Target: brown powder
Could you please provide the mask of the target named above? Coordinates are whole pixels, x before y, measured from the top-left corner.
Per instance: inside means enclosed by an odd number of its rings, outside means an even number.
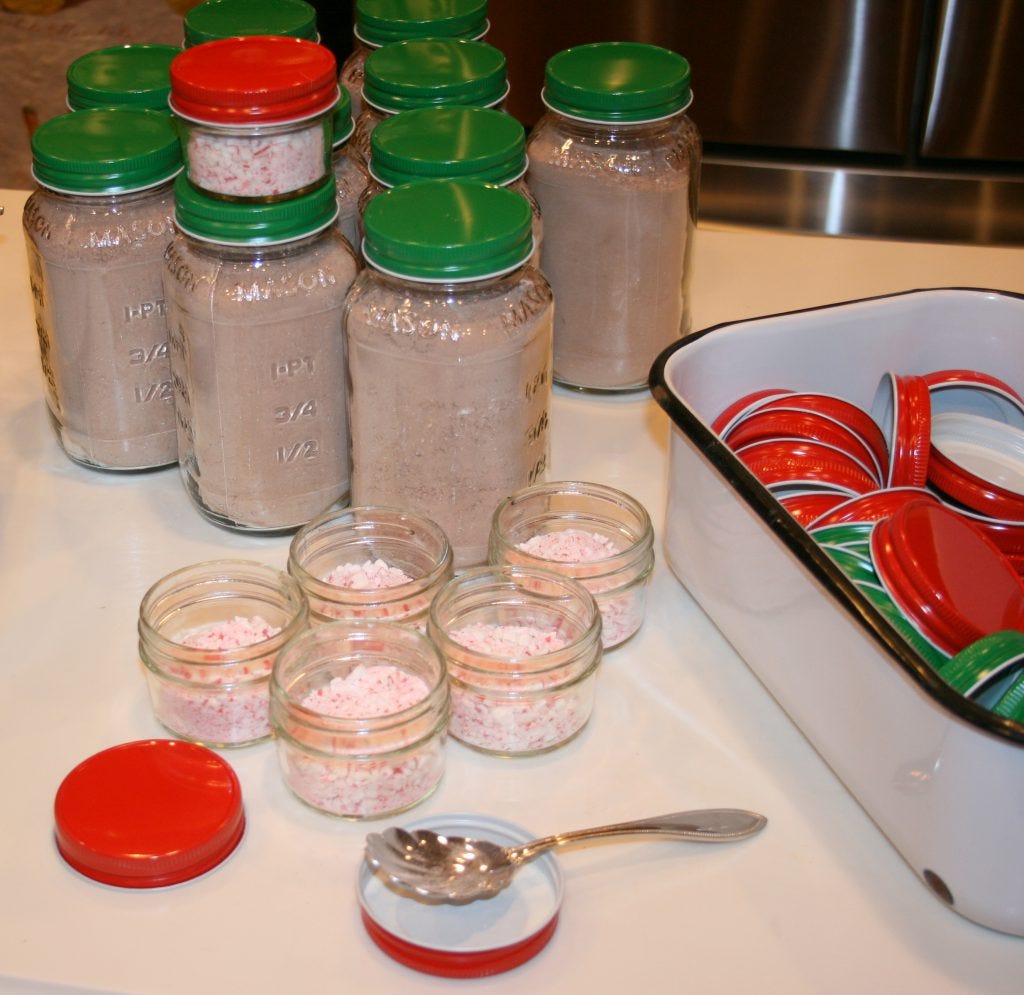
[[[396,281],[368,268],[361,273],[350,295],[346,323],[349,353],[353,504],[393,505],[423,514],[437,522],[449,537],[457,568],[485,562],[491,517],[500,499],[545,475],[547,457],[553,296],[541,274],[529,267],[506,278],[449,289]]]
[[[161,279],[164,249],[174,234],[170,187],[158,190],[114,196],[80,197],[37,190],[27,200],[23,215],[31,287],[48,405],[64,449],[73,460],[90,466],[118,470],[146,469],[175,462],[177,450],[164,298]]]
[[[297,527],[347,497],[349,479],[344,352],[341,327],[343,301],[357,269],[354,256],[335,226],[320,236],[262,250],[204,246],[179,235],[167,250],[165,280],[182,471],[191,496],[205,514],[221,524],[251,530],[284,530]]]
[[[646,386],[650,366],[659,352],[687,330],[689,321],[686,294],[688,254],[695,221],[692,159],[679,150],[699,139],[686,118],[680,116],[678,127],[688,129],[684,139],[652,140],[650,131],[623,129],[614,143],[602,139],[597,131],[584,124],[553,124],[551,116],[539,123],[530,139],[528,183],[539,204],[545,224],[540,266],[553,287],[556,301],[554,360],[554,379],[566,385],[599,390],[637,389]]]

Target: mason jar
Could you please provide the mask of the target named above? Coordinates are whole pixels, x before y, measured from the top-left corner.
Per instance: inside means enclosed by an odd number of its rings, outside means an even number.
[[[386,817],[418,804],[434,791],[444,774],[449,692],[443,663],[435,646],[420,631],[391,623],[335,621],[309,629],[288,643],[277,657],[271,678],[271,713],[280,767],[286,785],[299,800],[319,811],[351,820]]]
[[[384,119],[373,130],[370,137],[369,181],[360,197],[360,215],[371,198],[385,189],[426,179],[474,179],[508,187],[523,195],[531,205],[534,246],[533,265],[538,263],[543,234],[540,209],[524,179],[527,167],[524,126],[510,115],[492,108],[451,105],[437,105],[400,112]]]
[[[175,215],[179,231],[166,253],[164,273],[181,474],[194,504],[210,521],[242,531],[291,531],[348,498],[350,467],[347,424],[344,345],[341,332],[344,301],[357,269],[353,251],[336,226],[337,204],[333,180],[291,200],[262,203],[233,203],[202,195],[181,175],[175,187]]]
[[[175,463],[177,451],[165,305],[162,283],[163,253],[174,234],[172,183],[181,168],[180,150],[170,116],[148,108],[90,108],[57,116],[37,127],[31,138],[33,173],[38,185],[25,204],[22,217],[34,311],[48,410],[63,450],[73,461],[92,468],[121,471],[149,469]]]
[[[245,36],[212,41],[186,49],[172,61],[169,106],[179,124],[186,174],[193,185],[207,195],[236,200],[273,200],[292,197],[323,184],[331,171],[334,109],[338,98],[335,58],[329,49],[309,40],[280,36]]]
[[[357,118],[352,141],[353,150],[367,162],[370,156],[370,134],[380,121],[401,111],[436,105],[502,107],[509,91],[506,57],[496,48],[486,42],[466,39],[431,38],[416,38],[388,44],[370,53],[365,62],[361,110]]]
[[[354,117],[358,117],[362,109],[361,95],[366,57],[373,51],[389,43],[414,38],[465,38],[479,40],[485,36],[489,26],[487,18],[487,0],[355,0],[353,39],[353,49],[343,63],[339,75],[340,84],[350,95]]]
[[[67,103],[70,110],[79,110],[91,107],[128,106],[149,108],[169,113],[168,100],[170,89],[170,64],[181,51],[179,47],[160,44],[140,44],[136,43],[102,48],[87,53],[73,60],[66,69]]]
[[[513,565],[469,569],[445,585],[431,607],[428,633],[444,657],[451,691],[450,736],[481,752],[510,757],[547,752],[568,742],[584,728],[594,708],[597,672],[602,655],[600,614],[593,597],[579,582],[551,571]]]
[[[383,620],[414,626],[425,632],[429,608],[435,594],[454,574],[451,546],[441,528],[426,517],[391,507],[353,507],[327,513],[298,530],[289,548],[288,571],[299,583],[309,603],[311,622],[320,623],[335,620]]]
[[[348,351],[353,504],[398,506],[437,521],[452,545],[456,568],[485,563],[492,510],[505,495],[544,477],[548,461],[552,296],[543,274],[526,263],[532,253],[531,209],[524,197],[506,188],[465,180],[431,180],[394,187],[369,201],[364,216],[364,267],[350,291],[345,308],[345,332]]]
[[[530,163],[527,180],[546,221],[541,267],[552,284],[558,303],[555,321],[554,375],[557,382],[580,390],[616,392],[646,389],[650,366],[661,350],[689,330],[690,259],[696,223],[701,145],[698,131],[685,112],[691,100],[689,63],[680,55],[656,46],[630,42],[603,42],[566,49],[548,60],[542,97],[547,109],[531,132],[527,147]]]
[[[287,641],[307,627],[307,605],[298,584],[288,574],[258,562],[230,559],[207,561],[175,570],[152,585],[141,600],[138,619],[139,647],[153,712],[158,722],[174,736],[219,748],[249,745],[270,737],[269,685],[273,661]]]
[[[332,169],[336,185],[338,205],[338,225],[359,259],[361,231],[360,218],[362,197],[370,179],[362,158],[350,152],[349,143],[354,128],[348,92],[342,89],[334,112],[332,151]]]
[[[227,38],[245,36],[285,36],[319,42],[316,8],[303,0],[205,0],[186,11],[183,18],[184,46],[189,47]]]
[[[621,490],[595,483],[578,481],[560,481],[537,484],[514,493],[501,502],[494,513],[490,537],[489,556],[492,565],[513,564],[554,570],[579,582],[593,594],[602,615],[602,640],[605,650],[620,645],[642,626],[654,560],[653,531],[649,514],[639,502]]]

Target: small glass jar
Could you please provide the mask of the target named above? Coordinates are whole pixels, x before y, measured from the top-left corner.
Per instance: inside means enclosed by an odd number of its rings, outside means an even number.
[[[193,502],[206,517],[220,525],[244,531],[291,531],[348,498],[350,467],[347,424],[344,345],[340,327],[345,298],[357,270],[353,251],[336,227],[337,204],[333,181],[288,201],[240,204],[205,197],[180,176],[175,187],[175,215],[179,232],[167,250],[164,274],[181,473]]]
[[[449,694],[443,661],[432,642],[419,631],[390,623],[337,621],[314,627],[291,641],[277,657],[271,680],[271,714],[281,771],[288,788],[303,802],[316,810],[350,819],[378,818],[395,814],[418,804],[435,790],[444,773]]]
[[[525,199],[512,190],[468,180],[431,180],[399,186],[378,195],[368,204],[364,216],[364,267],[350,291],[345,310],[345,333],[348,352],[353,504],[402,507],[438,522],[452,544],[456,568],[485,563],[492,510],[505,495],[544,477],[548,456],[552,297],[544,275],[526,263],[532,251],[531,210]]]
[[[148,108],[169,113],[168,100],[170,89],[170,64],[181,51],[180,47],[158,44],[128,44],[103,48],[84,54],[71,62],[66,70],[67,103],[70,110],[79,110],[91,107],[128,106]]]
[[[231,37],[188,48],[172,61],[169,105],[179,124],[186,174],[193,185],[208,195],[229,199],[266,201],[292,197],[323,183],[330,174],[334,110],[338,97],[335,58],[328,48],[308,40],[280,36]]]
[[[331,512],[309,523],[294,536],[289,551],[288,572],[297,579],[309,603],[311,622],[378,620],[407,624],[425,631],[430,604],[439,589],[450,579],[454,571],[451,547],[441,528],[425,517],[397,509],[377,507],[358,507]]]
[[[370,178],[361,157],[350,154],[348,144],[354,128],[347,90],[342,90],[335,110],[333,126],[332,167],[337,190],[338,210],[338,226],[361,261],[360,246],[361,230],[360,219],[362,198]]]
[[[206,0],[185,12],[183,23],[185,48],[227,38],[245,36],[285,36],[319,42],[316,8],[303,0]]]
[[[363,106],[357,118],[351,143],[353,150],[368,163],[370,156],[370,136],[376,125],[387,117],[405,110],[438,105],[454,105],[501,108],[509,91],[506,58],[497,48],[485,42],[467,39],[417,38],[407,41],[393,42],[370,53],[365,62],[362,95]]]
[[[470,569],[449,582],[439,593],[431,608],[428,633],[445,658],[451,692],[450,735],[466,745],[486,753],[508,757],[548,752],[574,738],[589,720],[594,706],[597,673],[602,654],[600,613],[591,594],[578,582],[550,571],[512,565]]]
[[[697,130],[685,111],[691,100],[689,63],[674,51],[627,41],[577,46],[554,55],[547,63],[542,97],[548,109],[532,130],[527,145],[530,164],[527,179],[545,217],[546,231],[541,266],[556,294],[554,377],[558,383],[583,390],[610,392],[645,390],[651,365],[661,350],[689,330],[690,258],[696,223],[701,143]]]
[[[510,188],[524,196],[531,206],[534,249],[531,264],[538,265],[543,234],[540,209],[524,179],[527,166],[525,150],[525,128],[509,114],[491,108],[449,105],[437,105],[400,112],[384,119],[373,130],[370,137],[369,181],[360,197],[359,216],[371,198],[384,190],[406,183],[438,178],[479,180]]]
[[[513,564],[553,570],[578,581],[593,594],[602,615],[602,642],[606,650],[622,643],[639,629],[645,616],[647,592],[654,564],[653,531],[650,518],[644,507],[629,495],[617,489],[594,483],[571,481],[541,483],[524,489],[503,500],[493,516],[489,552],[491,564]]]
[[[354,44],[351,52],[342,65],[339,75],[340,84],[350,95],[354,118],[363,110],[361,96],[365,61],[370,53],[386,44],[418,37],[483,39],[489,27],[487,16],[487,0],[376,0],[356,0],[354,15]]]
[[[64,451],[75,462],[94,468],[123,471],[148,469],[175,463],[177,451],[165,305],[162,284],[163,252],[174,234],[172,183],[181,166],[180,150],[170,116],[149,108],[92,108],[60,115],[41,124],[32,135],[33,173],[39,185],[25,202],[23,220],[30,282],[49,412]]]
[[[307,627],[307,605],[297,582],[287,574],[264,564],[245,560],[214,560],[187,566],[169,574],[151,586],[141,601],[138,626],[140,656],[144,665],[153,712],[158,722],[175,736],[217,748],[245,746],[270,737],[269,686],[273,663],[285,643]]]

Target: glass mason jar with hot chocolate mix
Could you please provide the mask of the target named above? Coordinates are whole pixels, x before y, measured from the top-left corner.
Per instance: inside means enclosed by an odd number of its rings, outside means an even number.
[[[414,38],[464,38],[479,40],[485,36],[489,26],[487,18],[487,0],[355,0],[353,49],[342,65],[339,76],[340,85],[350,93],[354,118],[362,111],[361,93],[366,59],[371,52],[389,43]]]
[[[532,130],[527,149],[530,163],[527,180],[546,222],[540,265],[556,295],[554,377],[558,383],[584,390],[616,392],[646,388],[650,364],[664,347],[689,330],[690,257],[696,222],[701,144],[699,133],[685,111],[691,100],[689,63],[680,55],[656,46],[626,41],[581,45],[556,54],[547,63],[542,97],[548,109]]]
[[[177,450],[162,275],[164,250],[174,234],[172,181],[181,168],[180,146],[169,116],[153,109],[119,108],[86,109],[61,115],[41,124],[32,135],[33,171],[39,186],[29,197],[22,212],[29,274],[49,411],[64,451],[73,461],[95,468],[126,471],[153,468],[176,462]]]
[[[456,568],[486,562],[490,518],[500,499],[527,483],[544,478],[547,464],[553,298],[545,277],[527,262],[532,252],[531,207],[522,195],[503,187],[466,180],[430,180],[385,190],[368,203],[364,216],[364,267],[349,293],[344,315],[348,351],[353,504],[395,506],[427,516],[440,526],[452,544]]]
[[[204,196],[181,175],[175,187],[175,215],[179,233],[167,250],[164,274],[181,471],[187,489],[197,507],[210,521],[244,531],[291,531],[348,498],[349,463],[342,314],[344,299],[357,270],[353,251],[336,226],[337,204],[333,179],[312,192],[286,201],[241,204]]]

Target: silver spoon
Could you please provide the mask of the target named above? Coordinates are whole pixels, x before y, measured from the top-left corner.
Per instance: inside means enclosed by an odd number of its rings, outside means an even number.
[[[504,847],[487,840],[445,835],[424,829],[405,830],[396,826],[367,835],[365,857],[370,866],[380,871],[395,884],[424,897],[449,902],[464,903],[494,895],[506,887],[519,867],[548,849],[583,840],[624,836],[658,836],[698,842],[726,842],[744,839],[760,831],[768,820],[762,815],[741,809],[707,809],[672,814],[546,836],[512,847]]]

